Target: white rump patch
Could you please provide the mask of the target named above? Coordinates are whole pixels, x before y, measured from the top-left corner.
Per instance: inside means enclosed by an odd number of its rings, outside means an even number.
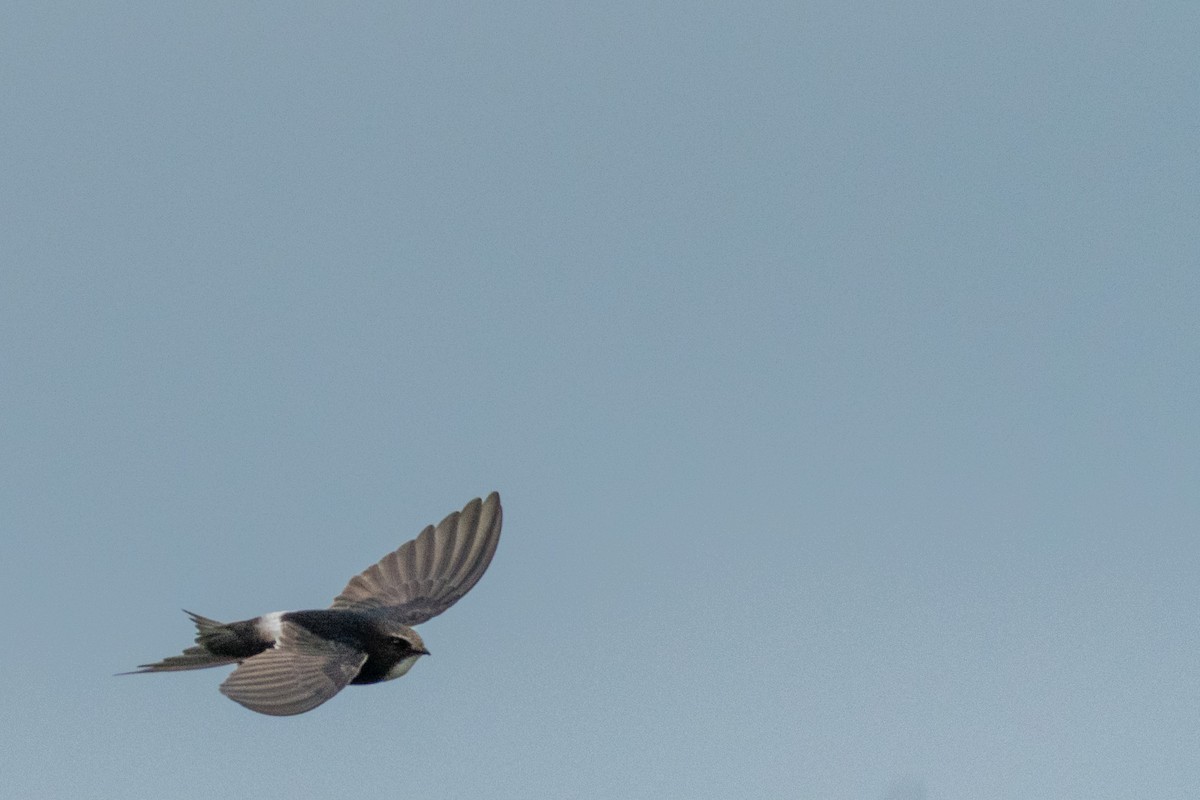
[[[257,625],[257,629],[264,639],[273,643],[277,643],[282,634],[282,615],[287,612],[280,611],[262,615],[259,619]]]

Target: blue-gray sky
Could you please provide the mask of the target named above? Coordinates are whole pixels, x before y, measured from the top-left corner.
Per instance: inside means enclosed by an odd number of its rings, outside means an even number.
[[[25,800],[174,797],[721,798],[1102,800],[1200,797],[1200,502],[1200,235],[1200,6],[1190,3],[472,3],[8,4],[1,13],[0,466],[4,656],[0,766],[7,793]],[[352,688],[311,714],[284,720],[253,715],[216,693],[224,670],[115,679],[112,674],[191,644],[182,606],[221,619],[328,604],[348,577],[472,497],[497,489],[505,496],[505,534],[492,568],[466,600],[421,629],[433,654],[397,683]]]

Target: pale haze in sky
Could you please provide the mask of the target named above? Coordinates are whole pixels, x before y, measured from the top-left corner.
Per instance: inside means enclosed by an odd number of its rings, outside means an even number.
[[[0,794],[24,800],[214,797],[933,800],[1194,800],[1200,796],[1200,234],[1200,5],[1190,2],[950,3],[138,3],[8,4],[0,13],[0,494],[3,657]],[[113,677],[192,644],[184,608],[222,620],[328,605],[350,577],[468,500],[496,490],[504,496],[504,534],[490,570],[463,601],[419,629],[430,652],[401,680],[357,688],[298,718],[256,716],[217,693],[228,669]]]

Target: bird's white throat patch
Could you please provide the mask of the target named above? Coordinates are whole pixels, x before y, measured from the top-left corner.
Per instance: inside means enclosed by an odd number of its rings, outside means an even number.
[[[406,674],[416,662],[420,656],[419,654],[409,656],[397,662],[385,676],[382,680],[392,680],[400,677]]]
[[[282,634],[282,617],[285,612],[272,612],[261,616],[258,621],[257,628],[263,638],[272,642],[277,642]]]

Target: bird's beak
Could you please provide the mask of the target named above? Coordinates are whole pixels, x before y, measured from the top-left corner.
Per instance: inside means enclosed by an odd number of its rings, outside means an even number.
[[[420,655],[424,655],[426,656],[431,655],[429,651],[424,649],[414,651]]]

